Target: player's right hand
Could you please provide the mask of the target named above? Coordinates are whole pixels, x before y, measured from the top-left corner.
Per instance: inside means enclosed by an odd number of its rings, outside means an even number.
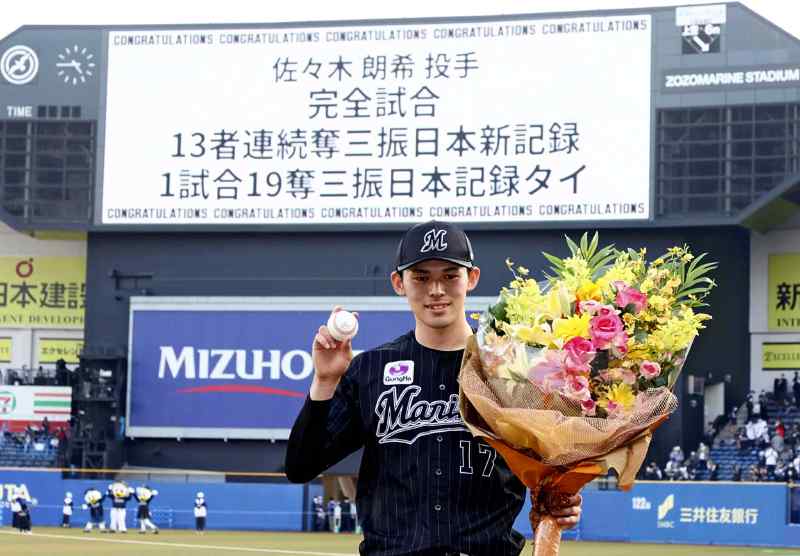
[[[312,347],[312,355],[315,372],[315,379],[321,383],[330,384],[338,383],[339,379],[345,374],[353,357],[350,339],[340,342],[335,340],[331,335],[326,325],[321,325],[315,335]],[[343,309],[338,306],[334,308],[333,313]],[[359,315],[354,312],[355,317]]]

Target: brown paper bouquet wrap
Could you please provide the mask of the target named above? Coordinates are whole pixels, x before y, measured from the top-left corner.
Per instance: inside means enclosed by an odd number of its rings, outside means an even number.
[[[532,499],[531,522],[536,531],[534,555],[557,555],[561,532],[551,511],[564,506],[567,499],[594,478],[616,470],[621,488],[630,488],[646,454],[654,430],[678,407],[672,391],[694,340],[710,316],[696,311],[715,284],[707,275],[717,264],[701,262],[705,254],[695,257],[687,246],[672,248],[648,264],[645,249],[620,251],[612,246],[600,247],[597,234],[590,240],[585,234],[578,244],[567,238],[570,257],[561,258],[543,254],[552,265],[543,283],[528,277],[529,271],[507,259],[506,263],[515,278],[501,290],[498,301],[478,317],[480,326],[467,344],[460,372],[460,408],[463,420],[474,435],[485,438],[504,458],[512,470],[530,490]]]
[[[619,474],[619,486],[629,490],[644,460],[654,429],[660,425],[677,406],[677,400],[669,389],[661,389],[635,414],[624,420],[611,420],[592,417],[565,416],[559,407],[566,402],[554,396],[543,396],[533,384],[518,384],[511,393],[503,382],[484,373],[476,337],[472,336],[468,341],[460,372],[460,407],[462,418],[474,436],[483,438],[502,455],[512,471],[530,490],[532,505],[530,520],[535,531],[534,556],[548,556],[558,554],[561,537],[561,529],[549,512],[551,505],[560,506],[559,499],[576,494],[589,482],[613,469]]]

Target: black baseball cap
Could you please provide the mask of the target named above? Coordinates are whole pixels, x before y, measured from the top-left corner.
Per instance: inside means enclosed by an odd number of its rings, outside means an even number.
[[[473,252],[471,244],[464,231],[459,227],[451,223],[440,221],[433,220],[415,225],[406,231],[398,246],[395,261],[395,268],[398,272],[405,270],[418,263],[427,260],[436,259],[448,261],[469,268],[473,267]]]

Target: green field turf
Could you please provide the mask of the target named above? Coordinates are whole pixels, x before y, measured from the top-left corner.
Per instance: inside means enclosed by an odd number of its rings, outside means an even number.
[[[56,556],[125,555],[152,554],[175,556],[226,554],[270,554],[290,556],[332,556],[356,554],[359,537],[350,535],[249,532],[224,532],[210,531],[201,536],[189,531],[164,531],[157,535],[140,535],[135,530],[125,534],[101,534],[96,531],[86,535],[78,529],[36,528],[33,535],[20,535],[7,527],[0,530],[0,554],[9,556],[38,555]],[[800,549],[779,549],[744,547],[710,547],[608,543],[564,542],[561,551],[562,556],[677,556],[702,554],[706,556],[751,555],[800,556]],[[526,556],[532,554],[529,546],[522,554]]]

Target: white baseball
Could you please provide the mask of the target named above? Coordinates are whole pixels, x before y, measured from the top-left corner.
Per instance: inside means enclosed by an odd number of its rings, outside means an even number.
[[[352,312],[341,310],[331,314],[327,323],[327,327],[332,337],[338,341],[344,341],[353,337],[358,333],[358,320]]]

